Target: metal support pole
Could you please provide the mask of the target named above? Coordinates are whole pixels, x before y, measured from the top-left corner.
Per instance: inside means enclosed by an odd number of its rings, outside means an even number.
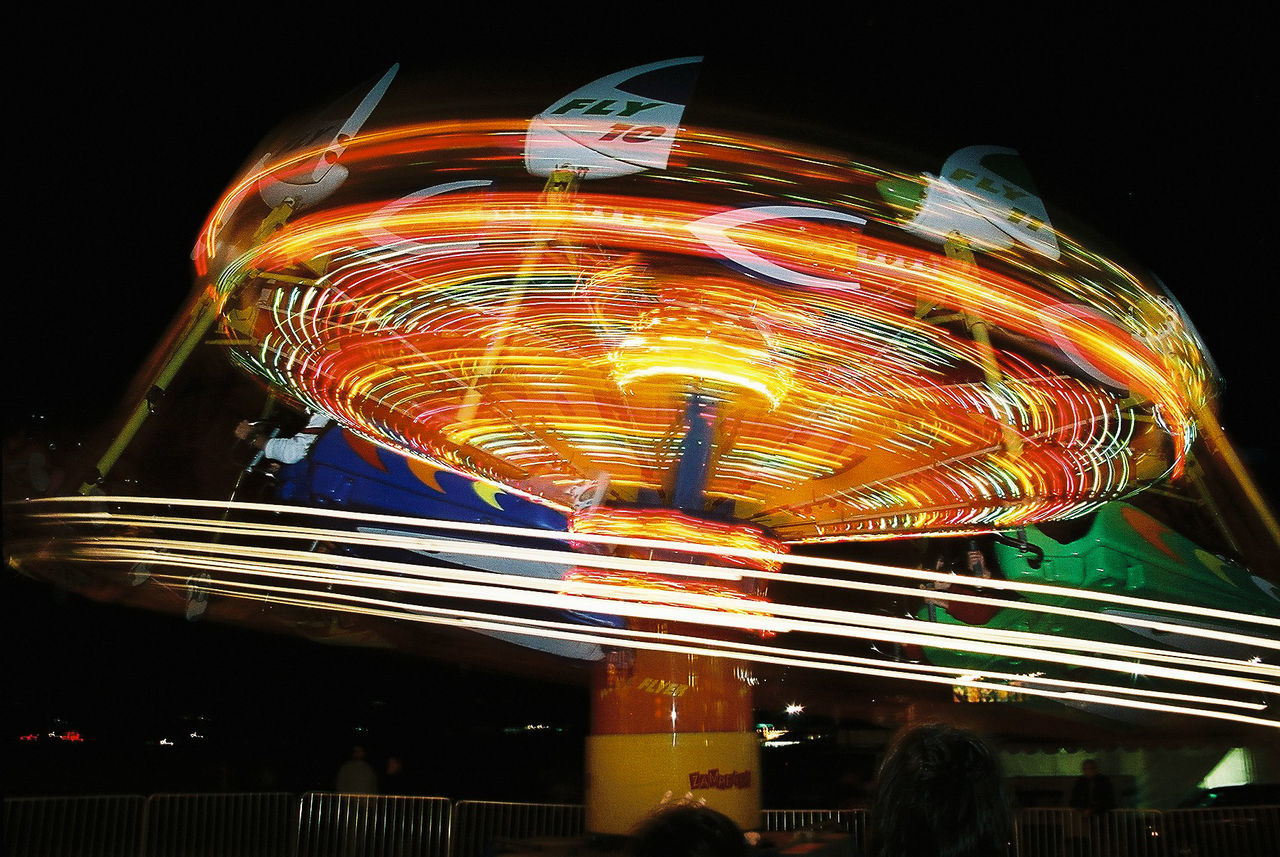
[[[113,441],[96,464],[92,481],[85,481],[79,488],[79,493],[84,495],[101,492],[100,484],[125,450],[154,408],[157,401],[164,396],[169,385],[207,332],[219,314],[214,300],[206,296],[201,298],[188,326],[170,350],[160,369],[133,409]]]

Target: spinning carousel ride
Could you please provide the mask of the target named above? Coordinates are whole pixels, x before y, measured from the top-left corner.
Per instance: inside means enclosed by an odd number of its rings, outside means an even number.
[[[293,405],[330,416],[350,444],[402,462],[430,492],[455,479],[492,508],[493,529],[470,537],[493,547],[489,566],[462,559],[439,582],[525,587],[506,600],[571,613],[579,624],[532,619],[516,630],[593,646],[593,728],[588,748],[588,829],[622,834],[665,793],[710,795],[714,806],[752,827],[759,808],[758,741],[752,725],[752,663],[763,659],[845,670],[865,668],[847,654],[802,652],[788,641],[853,623],[860,636],[977,655],[938,671],[908,663],[899,676],[1134,702],[1104,683],[1004,672],[991,659],[1144,674],[1160,682],[1225,683],[1244,698],[1223,702],[1230,715],[1260,720],[1274,693],[1274,670],[1237,653],[1182,661],[1118,635],[1061,639],[1062,631],[1009,621],[994,630],[952,621],[941,638],[909,618],[867,629],[868,617],[770,601],[770,582],[853,588],[876,567],[828,562],[825,578],[784,572],[798,544],[1006,533],[1001,578],[963,602],[1021,592],[1035,618],[1072,612],[1054,597],[1072,582],[1035,525],[1093,515],[1142,490],[1180,477],[1214,391],[1214,373],[1193,327],[1163,286],[1058,232],[1014,151],[985,145],[958,150],[935,175],[907,172],[820,147],[682,124],[700,60],[682,57],[607,75],[548,103],[532,118],[407,118],[412,90],[392,70],[336,107],[332,120],[290,127],[268,141],[211,212],[194,251],[198,290],[169,365],[212,333],[236,364]],[[1273,594],[1239,567],[1199,560],[1226,587],[1246,593],[1191,636],[1220,637],[1235,622],[1240,650],[1252,654],[1278,622]],[[1091,597],[1123,606],[1125,627],[1189,627],[1188,614],[1134,576],[1092,587]],[[511,562],[537,562],[542,537],[556,538],[555,572],[522,578]],[[1151,705],[1213,707],[1208,693],[1163,689]],[[426,539],[403,520],[361,528],[366,537]],[[413,571],[397,567],[381,592],[425,595]],[[214,586],[215,595],[292,598],[260,583]],[[333,586],[334,565],[311,563],[308,581]],[[104,475],[130,441],[127,430],[98,464]],[[475,556],[456,529],[442,551]],[[936,569],[914,569],[905,590],[941,576]],[[457,627],[486,631],[476,615],[450,615]]]

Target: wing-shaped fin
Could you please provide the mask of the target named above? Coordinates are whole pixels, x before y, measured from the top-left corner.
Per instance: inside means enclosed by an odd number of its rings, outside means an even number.
[[[1060,251],[1047,211],[1017,152],[1012,149],[986,145],[966,147],[955,152],[944,162],[940,177],[928,176],[922,188],[912,182],[889,180],[880,183],[880,192],[891,202],[909,211],[902,226],[914,234],[940,242],[957,232],[973,247],[984,249],[1007,249],[1019,245],[1056,261]]]
[[[325,117],[306,127],[300,137],[292,141],[281,154],[324,147],[316,156],[300,166],[290,169],[288,179],[266,178],[259,185],[259,192],[265,202],[273,208],[291,198],[295,207],[315,204],[333,193],[347,178],[347,169],[337,162],[350,141],[359,131],[382,99],[399,69],[396,63],[365,93],[353,110],[348,113],[344,109],[335,117]],[[268,154],[259,165],[264,165],[272,157]]]
[[[702,57],[685,57],[639,66],[602,77],[558,99],[531,121],[525,140],[525,166],[532,175],[548,178],[553,170],[564,166],[585,170],[585,179],[607,178],[665,167]]]

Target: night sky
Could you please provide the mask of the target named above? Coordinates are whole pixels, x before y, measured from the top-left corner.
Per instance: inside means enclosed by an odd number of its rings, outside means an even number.
[[[722,33],[708,21],[624,26],[574,17],[561,46],[517,27],[467,16],[391,25],[351,22],[273,27],[258,22],[242,31],[222,19],[211,29],[59,21],[45,32],[58,58],[27,66],[13,97],[18,123],[10,178],[15,278],[33,302],[24,324],[12,315],[5,347],[12,349],[11,395],[25,406],[6,410],[8,427],[33,409],[88,419],[116,404],[123,387],[189,292],[191,245],[209,209],[263,137],[281,121],[325,104],[399,61],[402,81],[421,76],[443,84],[435,92],[492,93],[531,77],[577,82],[640,62],[697,53],[707,57],[685,123],[711,112],[787,119],[802,133],[853,149],[864,139],[919,169],[937,171],[950,151],[980,142],[1018,148],[1061,227],[1087,236],[1091,231],[1164,279],[1199,328],[1224,377],[1224,423],[1244,448],[1260,455],[1266,429],[1255,415],[1270,341],[1268,252],[1275,243],[1270,207],[1277,190],[1268,75],[1266,46],[1254,20],[1150,20],[1136,15],[1084,20],[1023,15],[1017,21],[862,12],[788,19],[776,41],[764,32],[777,21],[726,22]]]
[[[865,138],[921,170],[937,171],[951,150],[980,142],[1020,150],[1060,228],[1095,233],[1160,275],[1197,325],[1223,376],[1222,422],[1271,495],[1276,495],[1274,451],[1262,415],[1272,394],[1276,172],[1270,34],[1253,18],[1168,20],[1116,14],[1086,20],[1019,13],[1015,19],[958,12],[923,14],[783,12],[739,20],[624,18],[557,6],[543,15],[526,6],[518,23],[449,11],[411,19],[323,17],[265,21],[257,9],[240,17],[216,9],[180,26],[163,21],[41,17],[19,36],[41,46],[42,60],[26,59],[10,88],[8,286],[5,436],[33,427],[70,444],[101,425],[189,292],[192,243],[210,207],[266,132],[295,112],[319,106],[400,61],[403,75],[458,81],[459,90],[520,83],[535,72],[576,83],[639,63],[696,53],[707,57],[685,124],[700,124],[699,103],[737,115],[781,116],[807,130],[829,128],[831,144],[853,149]],[[359,725],[397,736],[415,716],[407,699],[432,699],[420,720],[447,731],[468,718],[450,708],[452,689],[464,700],[498,691],[498,720],[540,717],[580,729],[582,694],[533,682],[498,685],[452,666],[427,664],[394,654],[346,653],[309,644],[87,604],[6,578],[1,594],[10,689],[6,728],[67,713],[150,734],[149,722],[214,708],[237,711],[225,733],[247,729],[255,711],[299,754],[315,756],[302,781],[322,780]],[[410,683],[435,681],[443,691],[397,695]],[[281,710],[281,676],[302,706]]]

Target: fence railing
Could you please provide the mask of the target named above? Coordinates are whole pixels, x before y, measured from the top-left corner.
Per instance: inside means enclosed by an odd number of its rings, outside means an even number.
[[[313,792],[298,796],[284,793],[175,794],[36,798],[7,798],[4,802],[3,853],[15,857],[199,857],[230,854],[246,857],[483,857],[541,840],[584,836],[583,805],[473,801],[451,802],[448,798],[353,795]],[[1017,814],[1014,857],[1088,857],[1105,853],[1133,857],[1273,857],[1280,852],[1280,806],[1169,811],[1117,810],[1097,819],[1086,819],[1067,809],[1024,809]],[[763,810],[760,830],[778,833],[802,830],[847,831],[860,846],[866,844],[866,810]]]
[[[1165,812],[1146,810],[1115,810],[1095,818],[1085,818],[1075,811],[1060,809],[1023,809],[1017,815],[1015,829],[1016,854],[1020,857],[1072,857],[1096,854],[1123,854],[1127,857],[1159,857],[1178,853],[1169,851],[1163,833]]]
[[[296,857],[346,857],[351,854],[366,857],[446,857],[450,856],[453,807],[447,798],[335,794],[312,792],[303,795],[298,802]]]
[[[140,853],[150,857],[220,857],[233,854],[242,857],[277,857],[291,852],[297,827],[295,822],[297,797],[289,793],[191,793],[151,795],[146,802],[143,846]]]
[[[576,837],[584,834],[584,807],[580,804],[509,803],[463,800],[455,805],[455,821],[452,857],[479,857],[487,852],[498,850],[505,844],[544,838]]]
[[[1177,857],[1210,857],[1214,855],[1230,855],[1234,857],[1274,857],[1280,853],[1280,807],[1260,807],[1256,808],[1225,808],[1191,809],[1165,814],[1163,832],[1168,841],[1168,853]]]
[[[761,830],[765,832],[787,832],[810,828],[824,828],[830,826],[841,826],[845,824],[852,813],[860,813],[864,811],[856,810],[788,809],[784,810],[762,810]]]
[[[142,826],[147,798],[140,795],[94,796],[31,798],[6,798],[4,802],[3,825],[3,853],[17,857],[63,857],[68,854],[86,857],[134,857],[140,853]]]
[[[849,834],[858,847],[858,852],[866,852],[868,829],[868,811],[864,809],[797,809],[769,810],[762,810],[760,830],[765,833],[809,830],[817,832],[834,832],[841,831]]]

